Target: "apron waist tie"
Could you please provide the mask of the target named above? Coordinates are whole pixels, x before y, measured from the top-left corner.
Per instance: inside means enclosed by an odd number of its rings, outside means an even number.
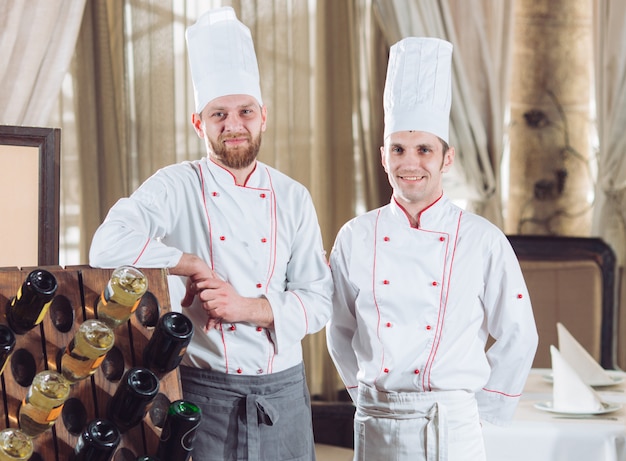
[[[398,393],[379,391],[368,386],[360,386],[357,401],[357,408],[355,419],[370,427],[374,435],[376,442],[392,440],[393,437],[378,436],[376,432],[388,431],[390,426],[396,427],[400,434],[405,427],[416,427],[413,423],[404,424],[410,420],[415,420],[423,435],[421,441],[405,441],[406,447],[398,447],[395,452],[400,459],[410,459],[402,455],[404,449],[412,451],[411,443],[419,443],[421,447],[421,453],[427,461],[447,461],[449,457],[450,429],[451,423],[460,418],[474,417],[476,411],[473,394],[463,391],[441,391],[434,393],[404,392]],[[359,450],[365,449],[368,443],[363,435],[363,440],[359,442]],[[397,421],[394,423],[381,423],[385,419]],[[404,443],[399,441],[400,446]]]
[[[425,427],[426,449],[426,457],[427,461],[447,461],[448,426],[446,406],[436,402],[424,411],[412,414],[408,413],[403,413],[395,414],[387,412],[374,408],[368,408],[360,410],[365,414],[378,418],[386,418],[399,420],[403,420],[423,418],[427,421]]]
[[[279,420],[279,414],[275,407],[268,402],[263,396],[251,394],[245,397],[246,407],[247,435],[247,447],[248,455],[247,459],[250,461],[258,461],[260,454],[260,440],[259,425],[263,424],[271,426]]]
[[[426,416],[427,421],[426,428],[426,449],[427,461],[446,461],[448,431],[447,418],[447,412],[445,406],[435,403],[430,409]]]

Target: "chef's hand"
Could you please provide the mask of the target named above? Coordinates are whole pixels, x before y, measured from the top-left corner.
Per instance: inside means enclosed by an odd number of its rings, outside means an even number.
[[[227,323],[248,322],[262,327],[269,328],[273,327],[273,313],[269,301],[265,298],[249,298],[241,296],[231,284],[216,277],[202,279],[196,283],[199,298],[209,317],[204,331],[219,327],[222,321]]]
[[[197,283],[210,278],[215,278],[216,275],[206,262],[197,256],[188,253],[184,253],[176,266],[169,269],[169,273],[173,275],[187,276],[186,292],[181,302],[181,307],[189,307],[200,290],[197,287]]]
[[[185,295],[180,306],[189,307],[197,295],[209,317],[204,329],[208,332],[212,328],[219,328],[222,321],[231,322],[249,322],[265,328],[272,328],[274,323],[273,312],[268,300],[264,298],[249,298],[241,297],[229,283],[221,280],[205,261],[195,255],[184,253],[176,266],[169,269],[169,273],[173,275],[180,275],[188,277]]]

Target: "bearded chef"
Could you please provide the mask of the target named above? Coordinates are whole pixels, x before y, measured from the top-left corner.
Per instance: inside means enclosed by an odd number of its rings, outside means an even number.
[[[185,32],[196,104],[192,120],[193,128],[204,141],[208,155],[200,160],[183,162],[160,169],[127,198],[118,200],[94,235],[90,251],[90,264],[99,268],[126,265],[167,268],[172,309],[184,312],[194,323],[193,337],[180,366],[183,396],[202,408],[202,422],[194,442],[193,458],[200,460],[315,460],[309,396],[304,374],[301,339],[324,328],[331,314],[332,279],[323,250],[321,234],[311,197],[304,186],[256,159],[268,115],[261,97],[258,67],[250,30],[236,18],[233,8],[228,7],[207,11]]]
[[[536,352],[538,338],[529,296],[516,256],[504,234],[494,224],[453,204],[443,192],[442,175],[452,167],[455,153],[448,140],[451,87],[452,45],[442,39],[413,37],[401,40],[391,48],[384,92],[384,144],[381,148],[381,162],[394,192],[389,204],[350,220],[338,233],[330,259],[335,286],[333,314],[327,328],[328,349],[355,405],[355,460],[485,460],[480,420],[503,425],[511,420]],[[488,336],[496,342],[485,352]]]

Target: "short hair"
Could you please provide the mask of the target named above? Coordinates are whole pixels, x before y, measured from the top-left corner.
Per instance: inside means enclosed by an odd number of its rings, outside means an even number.
[[[445,154],[449,149],[450,148],[447,142],[442,139],[438,137],[438,138],[442,145],[443,149],[443,153]]]

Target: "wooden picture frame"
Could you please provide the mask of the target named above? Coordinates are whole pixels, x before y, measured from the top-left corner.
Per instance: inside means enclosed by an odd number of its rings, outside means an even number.
[[[47,266],[59,264],[59,230],[60,182],[60,140],[61,130],[57,128],[0,125],[0,154],[2,158],[2,168],[0,168],[0,182],[13,184],[10,190],[5,189],[4,197],[0,200],[0,213],[3,217],[3,230],[0,234],[0,266]],[[3,248],[5,254],[17,248],[21,253],[16,257],[2,260]],[[21,222],[20,216],[16,216],[15,209],[27,216],[26,222]],[[33,218],[37,221],[36,226],[32,225]]]

